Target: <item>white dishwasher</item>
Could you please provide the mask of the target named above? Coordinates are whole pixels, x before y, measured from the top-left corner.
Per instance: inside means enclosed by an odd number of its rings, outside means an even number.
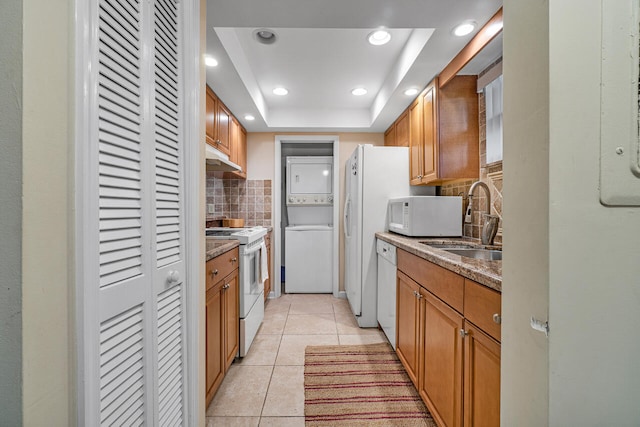
[[[378,289],[377,308],[377,316],[378,322],[394,349],[396,348],[395,338],[396,332],[396,247],[382,240],[377,239],[377,257],[378,261],[377,270],[377,285]]]

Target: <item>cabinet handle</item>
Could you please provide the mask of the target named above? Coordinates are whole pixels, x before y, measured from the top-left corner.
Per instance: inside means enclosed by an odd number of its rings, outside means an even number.
[[[237,262],[237,258],[235,257],[231,259],[232,264],[233,263]]]
[[[218,269],[216,269],[210,272],[210,273],[212,277],[217,275],[218,273]]]
[[[459,331],[460,337],[464,339],[465,337],[469,335],[468,331],[463,330],[465,329],[460,329]]]
[[[501,324],[501,315],[499,313],[495,313],[494,315],[493,313],[493,319],[494,323],[499,324]]]
[[[226,284],[221,287],[225,290],[229,288],[230,286],[230,284]]]

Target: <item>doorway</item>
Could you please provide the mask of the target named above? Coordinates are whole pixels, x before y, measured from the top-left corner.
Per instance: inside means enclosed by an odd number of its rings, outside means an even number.
[[[274,284],[271,297],[276,298],[280,297],[282,293],[282,274],[281,268],[284,263],[284,228],[287,224],[286,211],[286,202],[285,197],[286,193],[285,182],[286,164],[285,157],[290,156],[333,156],[333,196],[334,200],[331,214],[333,226],[332,236],[333,248],[330,261],[332,266],[331,287],[333,296],[338,298],[339,290],[339,283],[338,279],[339,269],[339,226],[339,202],[340,198],[339,183],[340,172],[339,167],[339,137],[334,135],[320,135],[316,136],[308,135],[277,135],[275,139],[274,204],[275,208],[273,225],[274,245]]]

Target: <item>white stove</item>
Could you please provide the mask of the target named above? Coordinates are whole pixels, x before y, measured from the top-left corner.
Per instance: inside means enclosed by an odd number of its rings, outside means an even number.
[[[259,240],[268,233],[266,227],[256,226],[254,227],[233,228],[227,227],[220,227],[206,228],[205,230],[207,238],[227,240],[238,240],[241,245],[249,244]]]
[[[264,283],[262,279],[262,260],[266,258],[266,248],[264,244],[264,237],[267,233],[267,229],[263,226],[239,228],[217,227],[205,229],[207,239],[234,240],[239,241],[239,301],[240,335],[239,356],[244,357],[247,353],[260,326],[264,317]]]

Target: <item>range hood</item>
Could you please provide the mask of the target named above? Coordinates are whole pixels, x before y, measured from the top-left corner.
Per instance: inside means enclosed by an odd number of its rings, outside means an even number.
[[[228,157],[214,148],[207,144],[206,144],[206,166],[207,170],[223,171],[228,172],[235,172],[242,171],[242,168],[238,165],[230,161]]]

